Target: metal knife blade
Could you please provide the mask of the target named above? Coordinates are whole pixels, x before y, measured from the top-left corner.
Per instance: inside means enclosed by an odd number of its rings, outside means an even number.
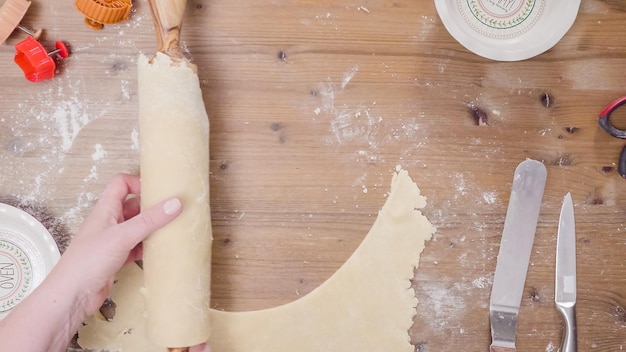
[[[576,246],[575,221],[573,204],[571,194],[568,192],[564,198],[561,210],[557,238],[556,263],[555,288],[555,303],[565,322],[565,328],[561,350],[563,352],[577,352],[576,315],[575,311],[576,299]]]
[[[546,167],[539,161],[527,159],[516,168],[500,246],[490,299],[490,316],[492,339],[490,351],[495,352],[515,351],[515,341],[517,326],[517,320],[533,243],[547,175]]]

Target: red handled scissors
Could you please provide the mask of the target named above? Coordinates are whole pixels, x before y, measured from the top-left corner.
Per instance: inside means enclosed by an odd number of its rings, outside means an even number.
[[[605,107],[600,114],[598,120],[598,124],[601,128],[612,136],[617,138],[626,139],[626,130],[622,130],[615,127],[612,123],[610,117],[611,113],[621,106],[626,104],[626,96],[617,99],[612,102]],[[625,146],[619,156],[618,169],[619,174],[624,178],[626,178],[626,146]]]

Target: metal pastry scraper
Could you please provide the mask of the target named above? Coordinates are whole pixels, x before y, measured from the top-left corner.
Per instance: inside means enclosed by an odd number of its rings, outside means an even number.
[[[527,159],[516,168],[498,256],[496,268],[490,300],[490,317],[492,340],[490,352],[515,352],[515,343],[518,315],[539,214],[547,173],[545,166],[539,161]]]
[[[555,303],[565,322],[565,328],[561,350],[563,352],[577,352],[576,317],[575,307],[576,303],[576,246],[575,223],[573,203],[570,193],[565,196],[561,210],[557,238],[555,289]]]

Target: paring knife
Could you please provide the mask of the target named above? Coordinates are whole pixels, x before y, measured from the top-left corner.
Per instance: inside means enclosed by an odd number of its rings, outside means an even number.
[[[491,352],[515,352],[515,340],[517,327],[518,315],[533,243],[547,175],[546,167],[539,161],[527,159],[516,168],[498,256],[496,268],[490,300],[490,319],[492,337]]]
[[[555,287],[555,303],[565,322],[565,329],[563,339],[561,346],[561,352],[577,352],[576,314],[575,310],[576,300],[576,246],[575,223],[573,203],[569,192],[564,198],[561,210],[557,238],[556,264]]]

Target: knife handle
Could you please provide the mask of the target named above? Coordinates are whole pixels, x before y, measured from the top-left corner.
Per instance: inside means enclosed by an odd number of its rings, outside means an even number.
[[[561,314],[565,323],[565,326],[563,338],[561,346],[561,352],[577,352],[577,336],[576,319],[576,315],[575,304],[570,305],[558,305],[557,308]]]
[[[490,352],[516,352],[516,350],[515,348],[511,348],[498,346],[492,346],[494,345],[490,346]]]

